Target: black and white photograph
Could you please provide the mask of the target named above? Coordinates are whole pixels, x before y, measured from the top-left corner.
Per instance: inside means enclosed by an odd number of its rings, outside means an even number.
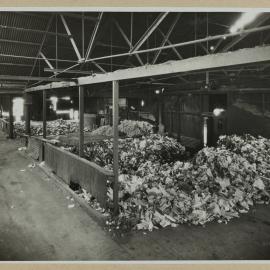
[[[270,10],[257,8],[138,8],[50,8],[0,9],[0,262],[131,262],[240,261],[268,261],[270,257],[270,16]]]

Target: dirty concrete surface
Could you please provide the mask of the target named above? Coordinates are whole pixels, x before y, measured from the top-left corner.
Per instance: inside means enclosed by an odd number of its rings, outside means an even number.
[[[265,205],[259,205],[255,207],[247,214],[243,214],[239,219],[235,219],[227,224],[210,223],[206,227],[198,226],[181,225],[176,228],[168,228],[151,232],[133,232],[121,237],[115,237],[99,225],[75,202],[71,200],[69,194],[58,188],[49,177],[37,167],[31,169],[27,166],[33,162],[18,152],[18,148],[22,146],[18,140],[6,140],[6,135],[0,132],[0,260],[4,261],[69,260],[153,260],[247,260],[270,259],[270,207]],[[74,207],[67,207],[74,204]]]

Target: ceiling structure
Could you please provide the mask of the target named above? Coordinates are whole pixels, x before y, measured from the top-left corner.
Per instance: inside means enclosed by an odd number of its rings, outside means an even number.
[[[164,63],[170,60],[179,60],[219,53],[238,50],[242,48],[252,48],[266,45],[270,43],[270,32],[268,28],[261,30],[263,26],[270,26],[270,15],[264,12],[244,29],[254,29],[256,30],[241,35],[229,36],[229,29],[239,17],[241,13],[197,13],[185,12],[181,13],[167,12],[160,13],[138,12],[124,12],[120,13],[108,12],[92,12],[82,13],[71,12],[67,13],[25,12],[0,12],[0,93],[11,93],[21,91],[27,88],[52,82],[63,81],[71,82],[79,77],[148,65]],[[248,83],[258,80],[266,85],[270,85],[270,63],[263,63],[217,69],[207,72],[189,72],[173,75],[163,75],[130,80],[121,86],[126,88],[157,87],[179,87],[187,88],[201,85],[205,81],[212,85],[244,81]],[[220,34],[220,38],[214,39],[209,38]],[[174,48],[173,44],[185,43]],[[151,51],[151,47],[160,49]],[[162,50],[164,46],[169,48]]]

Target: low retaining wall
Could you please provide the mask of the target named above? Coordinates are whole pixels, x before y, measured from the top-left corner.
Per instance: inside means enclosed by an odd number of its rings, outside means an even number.
[[[0,118],[0,127],[3,132],[8,133],[9,133],[9,122],[4,119]]]
[[[27,149],[26,150],[31,157],[36,160],[42,161],[44,160],[47,167],[51,169],[53,173],[57,175],[64,182],[69,185],[71,181],[78,184],[93,196],[95,197],[100,204],[101,207],[105,208],[107,204],[107,181],[113,182],[113,172],[105,169],[101,167],[96,164],[60,148],[53,145],[49,142],[40,137],[29,136],[25,136]]]
[[[113,173],[110,171],[104,169],[94,163],[87,160],[79,157],[60,148],[52,145],[50,143],[44,142],[44,159],[47,166],[59,177],[67,184],[69,185],[71,181],[79,184],[83,188],[89,192],[95,197],[102,207],[106,207],[107,197],[107,180],[112,181],[113,177]]]
[[[27,136],[27,152],[33,159],[41,161],[43,160],[43,143],[42,138],[36,137]]]

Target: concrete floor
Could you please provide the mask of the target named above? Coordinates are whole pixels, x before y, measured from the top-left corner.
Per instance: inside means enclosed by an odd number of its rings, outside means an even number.
[[[247,214],[243,215],[238,219],[232,220],[228,225],[215,223],[209,224],[205,227],[183,225],[176,228],[169,228],[150,233],[134,232],[121,238],[113,237],[88,216],[76,202],[74,209],[67,206],[73,203],[64,192],[57,187],[38,167],[32,168],[27,167],[32,162],[20,154],[17,149],[21,146],[19,141],[7,140],[4,134],[0,132],[0,260],[146,260],[193,260],[198,259],[202,260],[251,259],[270,259],[270,206],[259,205]]]

